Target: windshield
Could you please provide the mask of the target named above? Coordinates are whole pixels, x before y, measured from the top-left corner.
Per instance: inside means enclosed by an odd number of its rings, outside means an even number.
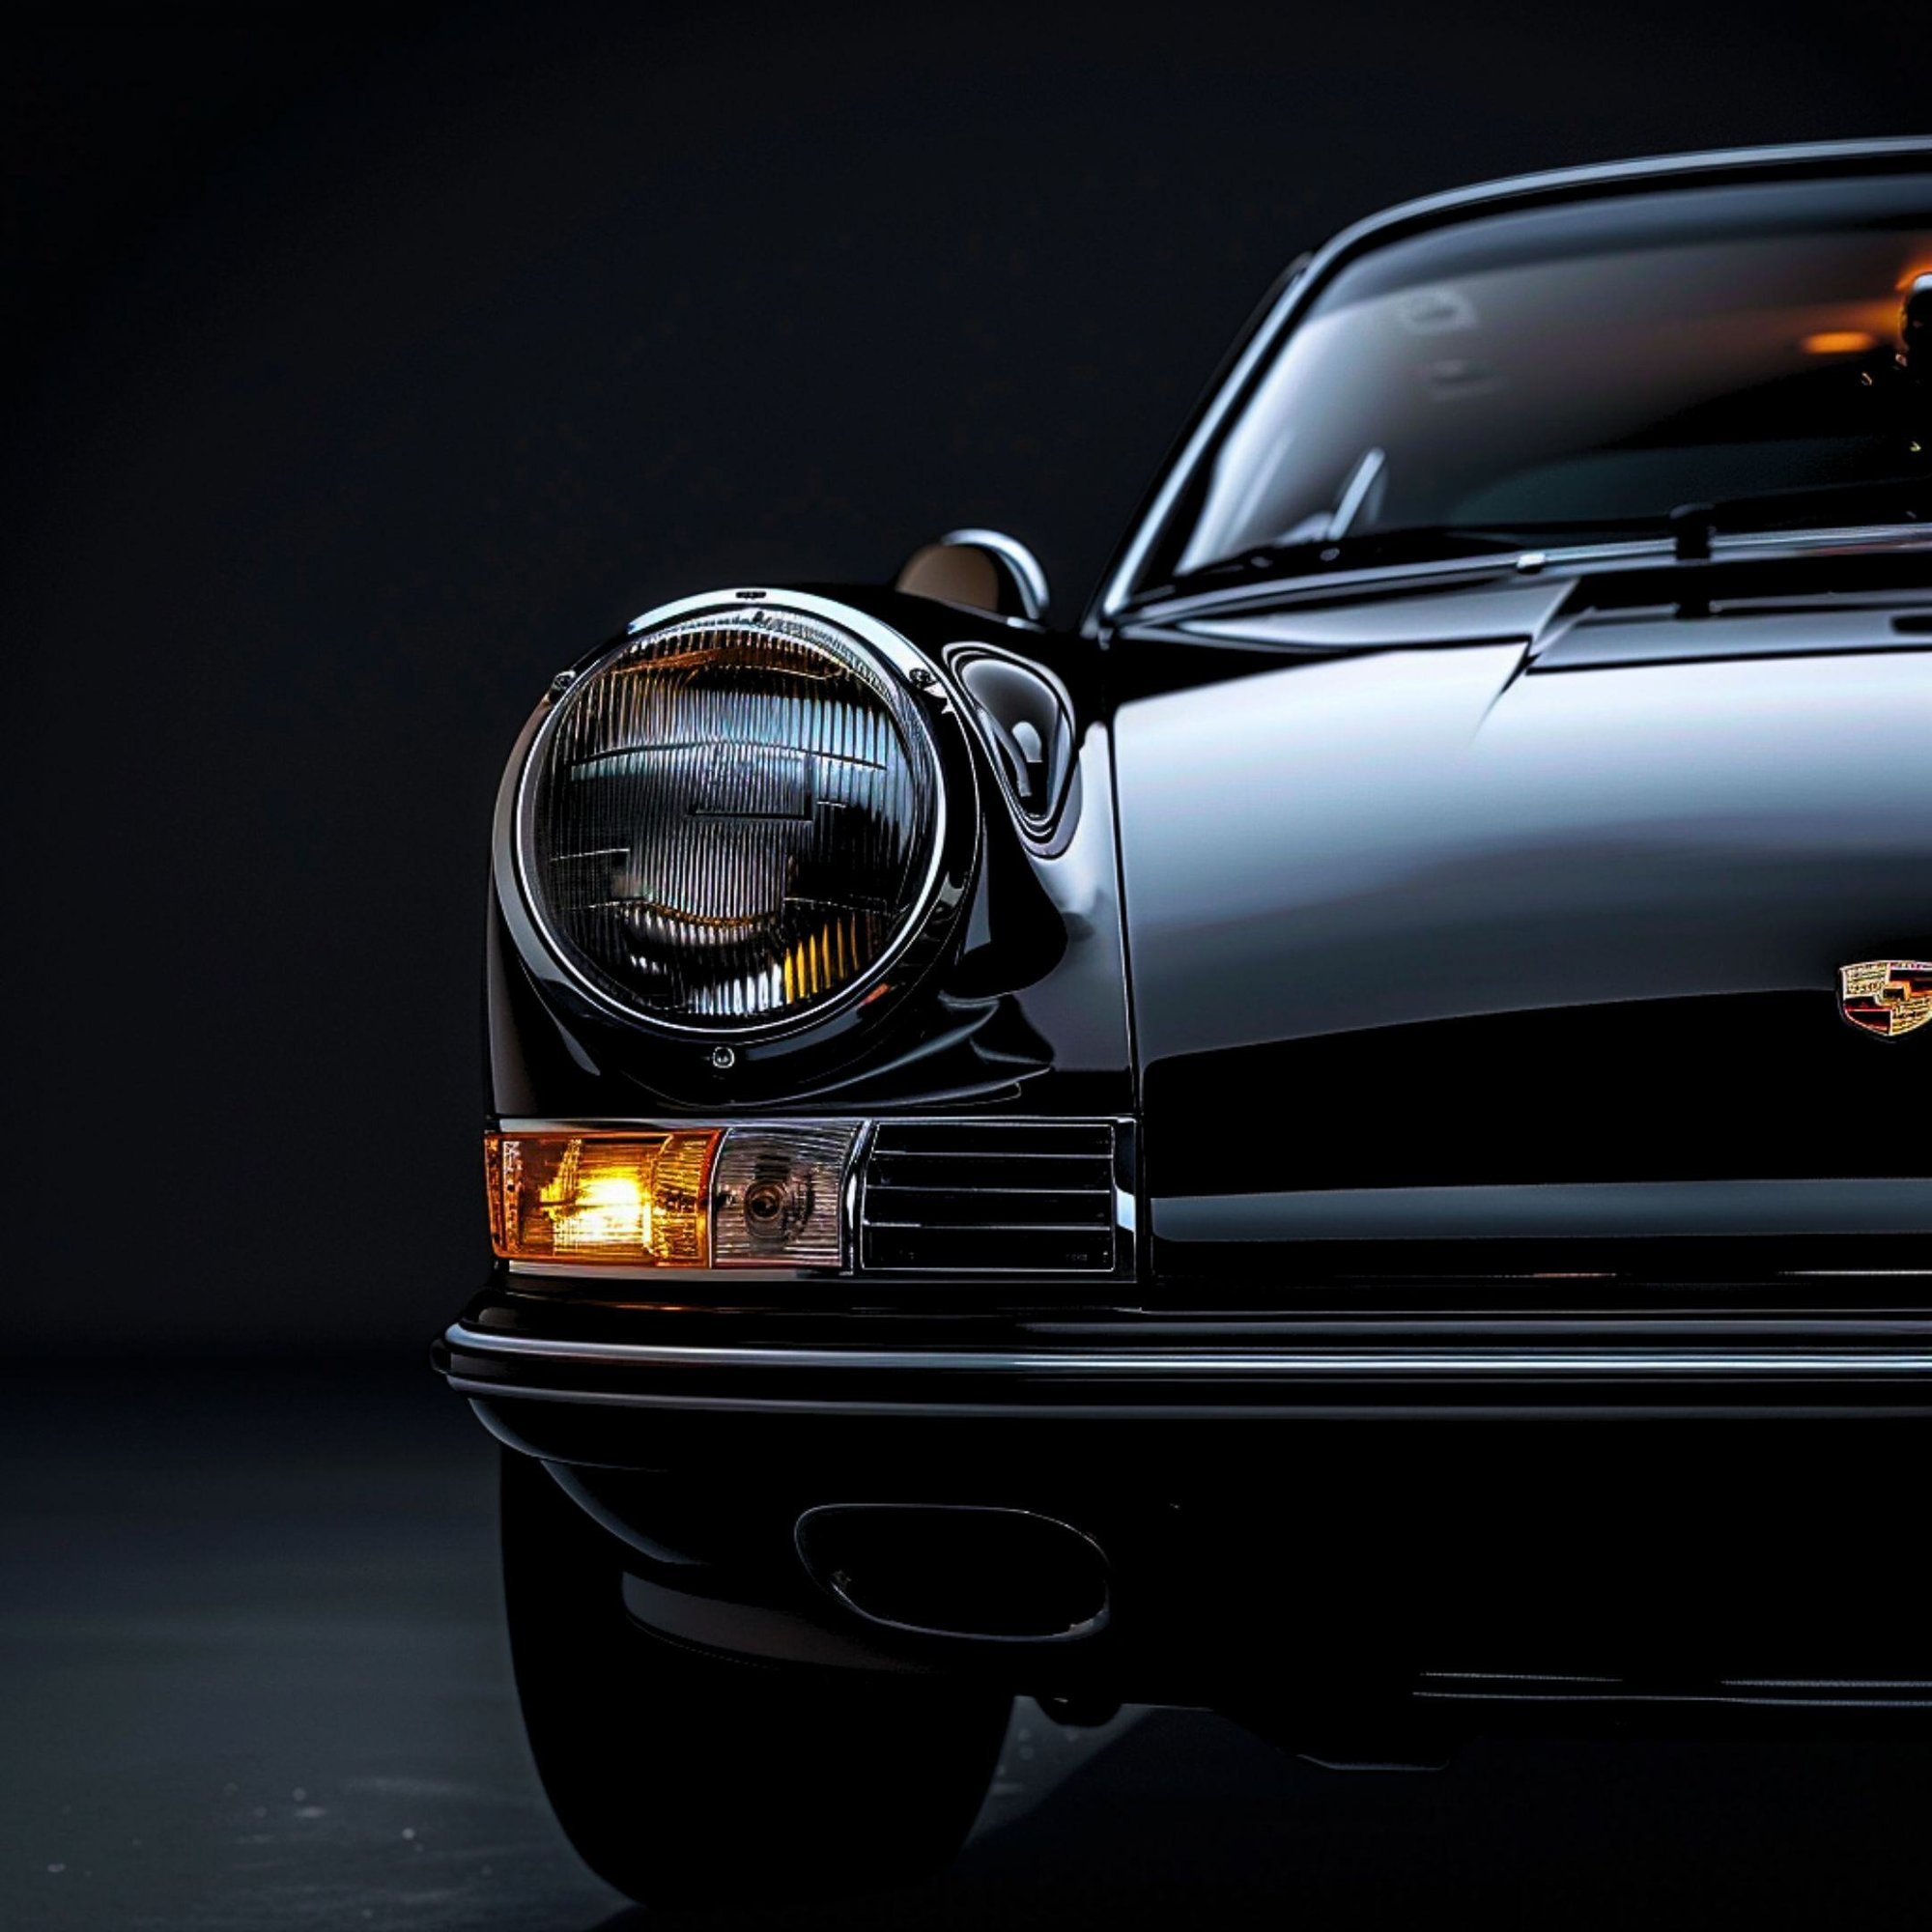
[[[1901,356],[1903,306],[1917,277],[1932,272],[1932,183],[1922,174],[1662,191],[1475,218],[1375,248],[1334,275],[1283,345],[1221,438],[1152,566],[1175,580],[1253,551],[1435,529],[1504,533],[1654,525],[1686,502],[1927,474],[1932,371]]]

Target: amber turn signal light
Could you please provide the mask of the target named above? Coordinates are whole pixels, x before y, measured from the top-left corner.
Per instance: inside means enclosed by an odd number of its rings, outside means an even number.
[[[714,1129],[656,1132],[486,1134],[485,1152],[493,1246],[499,1257],[523,1261],[704,1266],[708,1260],[707,1204],[711,1167],[722,1134]]]

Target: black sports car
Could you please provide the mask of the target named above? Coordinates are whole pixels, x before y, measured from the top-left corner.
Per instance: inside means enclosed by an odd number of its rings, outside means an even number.
[[[1511,1723],[1882,1726],[1932,1719],[1932,1628],[1922,1611],[1924,1418],[1932,1408],[1932,141],[1694,156],[1530,178],[1397,208],[1297,262],[1269,298],[1163,473],[1083,619],[1058,627],[1030,553],[996,533],[961,530],[915,554],[894,586],[728,587],[650,611],[554,679],[515,751],[501,792],[488,952],[492,1094],[485,1151],[496,1273],[435,1350],[501,1443],[508,1614],[531,1744],[564,1827],[599,1873],[650,1900],[885,1883],[944,1862],[975,1816],[1015,1692],[1077,1723],[1130,1700],[1213,1706],[1326,1763],[1423,1764]]]

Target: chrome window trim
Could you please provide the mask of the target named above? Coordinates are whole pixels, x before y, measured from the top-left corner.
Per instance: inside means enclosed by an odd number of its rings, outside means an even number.
[[[1908,136],[1697,152],[1548,171],[1468,185],[1398,204],[1344,228],[1321,246],[1268,305],[1153,491],[1091,606],[1082,629],[1090,636],[1111,625],[1130,604],[1148,554],[1262,360],[1270,355],[1334,270],[1358,252],[1402,231],[1545,199],[1582,199],[1596,193],[1721,182],[1728,176],[1804,177],[1831,173],[1839,163],[1932,163],[1932,137]]]
[[[631,620],[621,636],[554,682],[517,740],[499,790],[494,839],[494,864],[499,899],[526,958],[540,958],[595,1009],[627,1023],[692,1042],[753,1042],[810,1032],[848,1010],[879,983],[895,961],[926,930],[942,901],[950,826],[945,759],[927,707],[929,690],[945,691],[943,680],[925,688],[915,681],[914,672],[938,678],[938,668],[895,629],[836,600],[808,593],[756,587],[705,592],[658,606]],[[695,1025],[658,1015],[617,1000],[582,974],[551,925],[526,873],[524,835],[531,778],[569,697],[652,630],[713,613],[735,613],[741,623],[758,610],[796,614],[848,633],[903,685],[904,712],[913,720],[932,785],[931,838],[924,876],[900,929],[864,975],[807,1011],[731,1025]]]
[[[515,1359],[601,1366],[869,1373],[897,1376],[924,1373],[1007,1377],[1185,1378],[1219,1379],[1264,1377],[1428,1378],[1527,1377],[1758,1377],[1833,1378],[1932,1375],[1932,1350],[1646,1350],[1598,1348],[1470,1350],[1372,1348],[1349,1350],[1306,1349],[1191,1350],[1121,1350],[1108,1351],[713,1345],[566,1341],[477,1330],[459,1321],[444,1332],[450,1349]]]

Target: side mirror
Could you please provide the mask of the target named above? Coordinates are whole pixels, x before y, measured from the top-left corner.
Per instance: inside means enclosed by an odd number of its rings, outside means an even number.
[[[952,531],[914,552],[895,577],[895,587],[903,592],[1033,623],[1043,622],[1048,607],[1048,587],[1044,572],[1035,554],[1018,540],[992,529],[970,528]]]

